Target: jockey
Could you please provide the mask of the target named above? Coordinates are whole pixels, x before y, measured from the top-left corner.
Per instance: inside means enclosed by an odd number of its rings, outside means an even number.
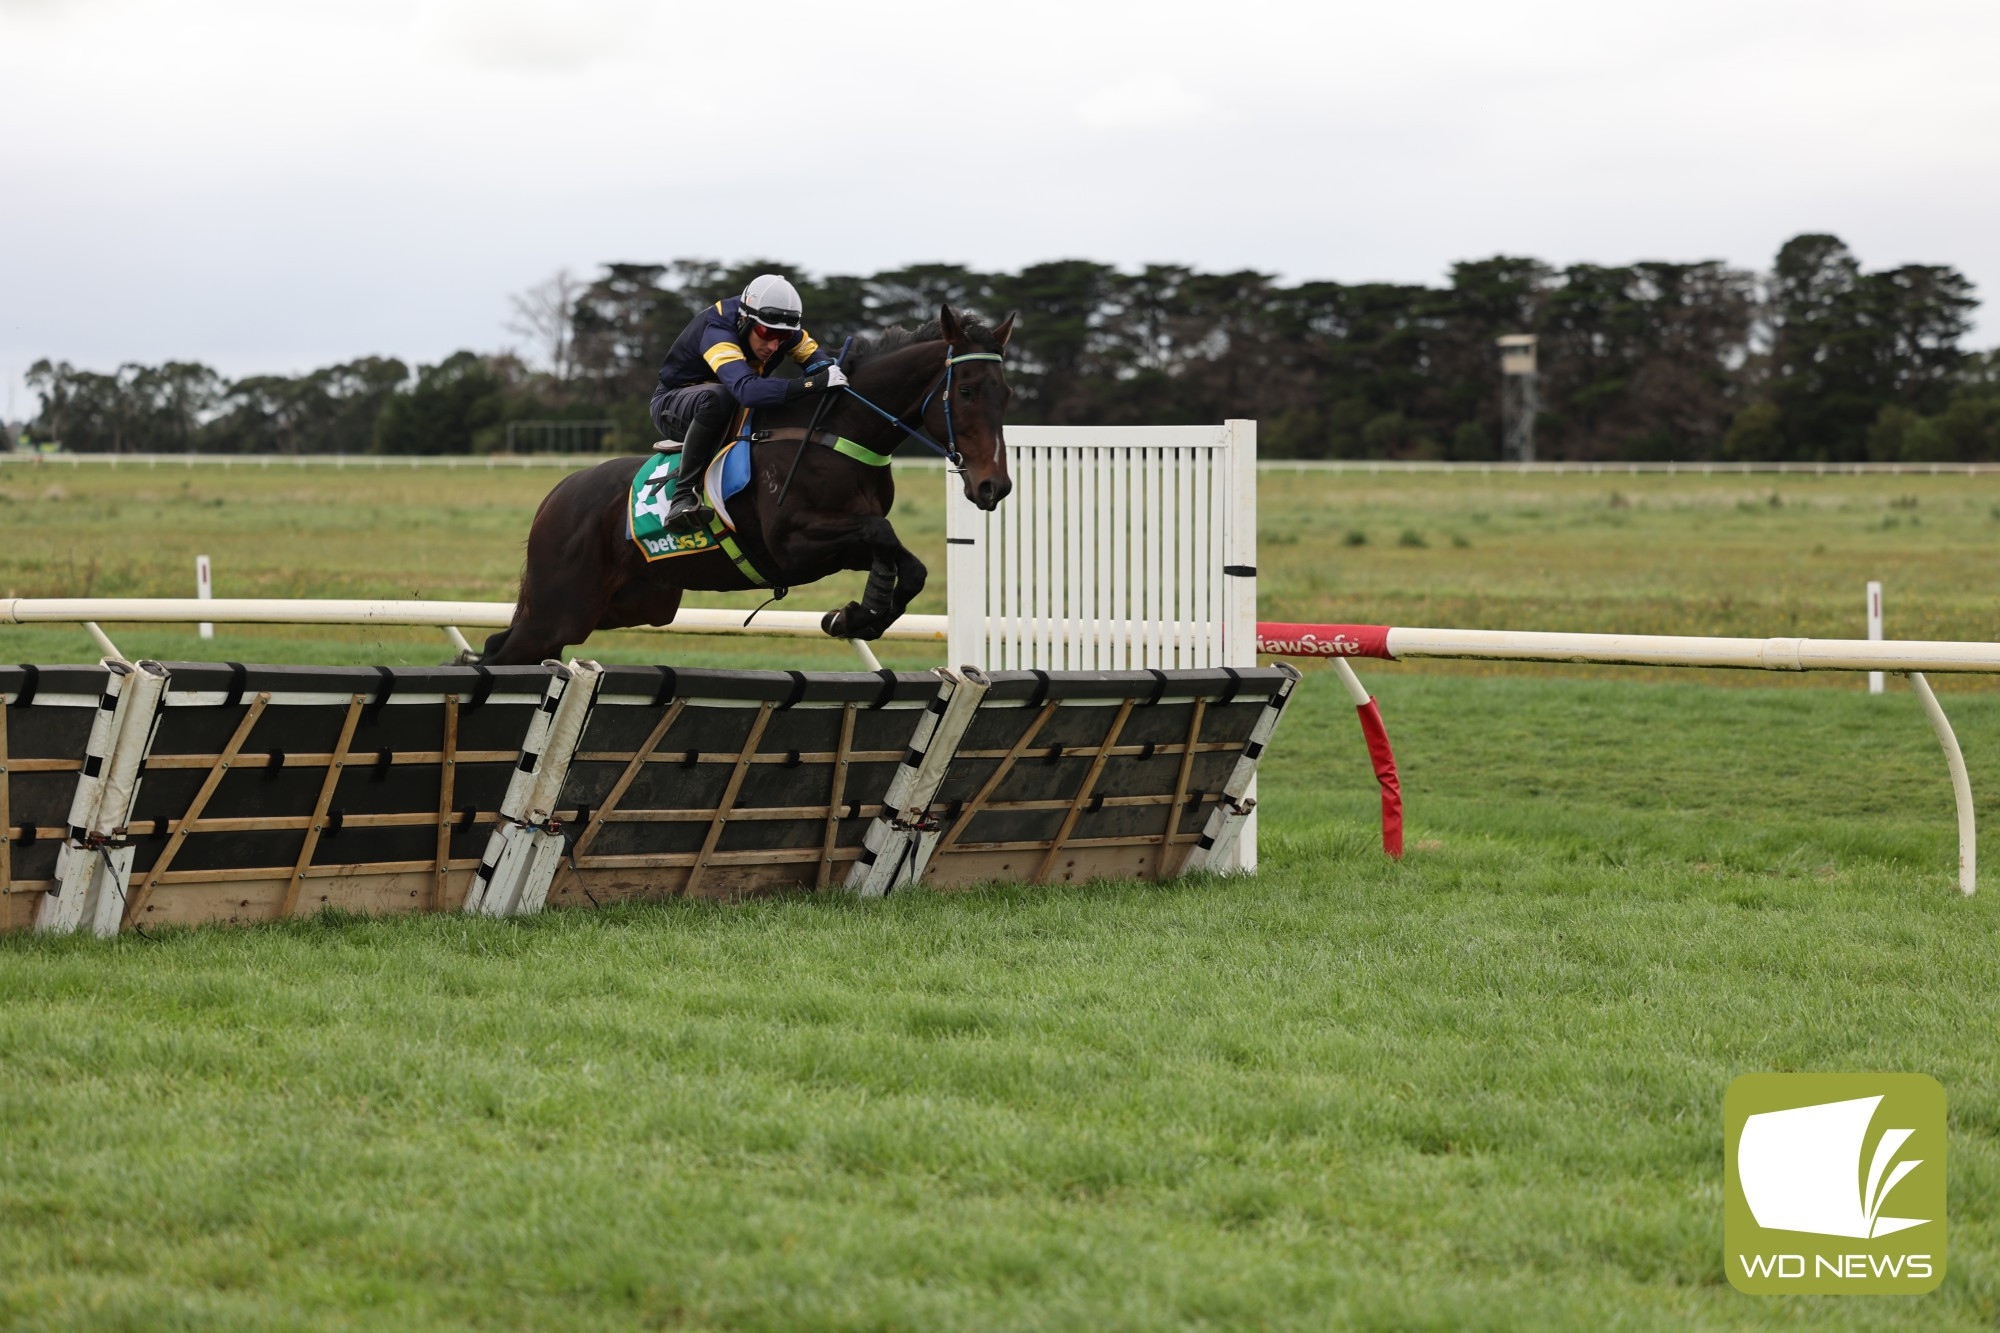
[[[802,325],[802,303],[794,286],[783,276],[767,273],[752,280],[740,296],[720,300],[697,315],[674,341],[661,367],[651,403],[652,421],[665,437],[683,439],[679,486],[664,521],[671,530],[699,529],[713,514],[701,501],[699,483],[737,409],[770,407],[807,395],[845,386],[847,377]],[[805,369],[804,379],[778,379],[769,373],[782,352]]]

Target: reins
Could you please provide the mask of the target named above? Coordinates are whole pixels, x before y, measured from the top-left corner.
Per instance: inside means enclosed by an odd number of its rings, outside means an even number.
[[[961,362],[980,360],[1003,361],[1003,355],[993,352],[974,352],[947,357],[940,381],[933,383],[916,411],[919,421],[928,409],[929,404],[941,386],[945,395],[944,403],[947,426],[947,446],[941,446],[920,430],[909,425],[855,390],[851,384],[843,386],[848,394],[944,458],[947,466],[955,471],[963,470],[964,458],[956,449],[955,428],[951,403],[951,390],[955,366]]]
[[[993,352],[975,352],[947,356],[941,378],[932,384],[915,413],[920,422],[941,386],[944,393],[947,445],[942,447],[920,430],[907,424],[863,395],[850,384],[840,386],[856,400],[939,454],[953,472],[963,471],[964,457],[956,448],[955,425],[952,411],[951,394],[955,366],[961,362],[979,360],[1004,361],[1003,355]],[[808,446],[812,443],[819,423],[833,399],[833,394],[824,394],[800,440],[800,446],[777,496],[776,505],[782,506]],[[844,361],[853,340],[849,336],[834,364],[838,366]],[[751,435],[755,440],[762,432]]]
[[[777,497],[776,506],[781,507],[816,429],[832,400],[832,394],[823,394],[804,433],[790,469]],[[843,363],[853,341],[852,334],[843,343],[842,348],[834,363],[836,369]]]

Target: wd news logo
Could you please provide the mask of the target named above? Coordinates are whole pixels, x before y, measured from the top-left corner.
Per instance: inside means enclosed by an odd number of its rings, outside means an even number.
[[[1945,1094],[1939,1082],[1925,1075],[1752,1074],[1732,1082],[1725,1098],[1725,1265],[1732,1285],[1751,1294],[1913,1294],[1933,1290],[1945,1272]]]

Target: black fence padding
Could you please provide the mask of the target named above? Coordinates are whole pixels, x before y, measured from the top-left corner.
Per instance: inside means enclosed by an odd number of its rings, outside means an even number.
[[[23,830],[65,830],[93,722],[110,673],[103,667],[45,666],[34,672],[34,694],[25,706],[0,710],[0,725],[6,728],[7,752],[11,760],[61,760],[72,766],[52,771],[28,771],[18,763],[7,764],[8,824],[12,884],[52,881],[63,834],[29,835]],[[19,694],[28,673],[12,665],[0,668],[0,693]],[[12,915],[0,911],[0,923]]]
[[[1196,695],[1218,699],[1235,691],[1237,702],[1253,701],[1260,704],[1279,689],[1288,676],[1276,668],[1237,668],[1234,680],[1225,668],[1160,671],[1142,670],[1057,674],[1048,672],[1044,683],[1033,671],[997,671],[986,673],[993,684],[987,696],[988,702],[1032,699],[1045,688],[1048,699],[1135,699],[1142,703],[1156,696],[1165,697]],[[1158,677],[1166,676],[1164,689]]]
[[[847,703],[854,705],[849,755],[878,754],[879,759],[850,759],[841,792],[839,845],[856,848],[940,682],[927,672],[898,675],[887,707],[871,707],[884,693],[884,680],[875,674],[678,671],[679,713],[655,746],[660,759],[643,764],[616,804],[617,818],[604,822],[577,860],[584,872],[600,857],[696,853],[704,845],[712,820],[642,817],[715,811],[722,802],[753,727],[765,718],[753,761],[745,770],[730,808],[732,813],[789,810],[784,818],[730,818],[713,848],[718,853],[822,847]],[[673,701],[655,706],[647,688],[658,689],[656,668],[610,668],[578,748],[579,756],[610,754],[612,758],[574,760],[559,806],[602,813],[617,782]],[[796,879],[810,884],[820,869],[816,860],[793,865]],[[684,762],[689,751],[703,756],[696,766]],[[752,702],[772,704],[768,716]]]
[[[937,798],[953,831],[939,853],[947,861],[959,845],[1052,843],[1069,821],[1068,844],[1100,839],[1149,839],[1169,831],[1182,837],[1198,833],[1241,756],[1242,748],[1270,698],[1289,678],[1278,670],[1201,671],[1042,675],[1031,672],[997,672],[987,701],[1014,698],[1032,705],[1039,694],[1058,704],[978,809],[965,808],[989,783],[1040,711],[1038,707],[985,708],[974,718]],[[1178,787],[1198,698],[1205,701],[1179,816],[1174,817],[1170,799]],[[1117,731],[1114,749],[1135,748],[1098,759],[1122,710],[1110,700],[1134,700]],[[1097,775],[1072,822],[1071,805],[1081,797],[1094,766]],[[1172,867],[1185,855],[1186,843],[1176,843],[1166,862]],[[1030,802],[1062,802],[1045,809],[1007,809]],[[1154,798],[1143,805],[1110,802],[1137,797]]]
[[[374,667],[334,667],[248,664],[242,684],[247,698],[261,691],[318,693],[361,694],[365,703],[375,700],[383,685],[382,669]],[[399,702],[396,696],[456,693],[468,701],[481,685],[480,671],[475,667],[437,666],[388,668],[395,681],[391,702]],[[231,686],[231,666],[222,663],[162,662],[171,675],[170,690],[226,692]],[[546,688],[549,672],[541,666],[490,667],[491,695],[532,694],[539,698]]]
[[[110,673],[103,666],[67,665],[37,666],[34,672],[36,697],[33,703],[39,703],[47,696],[69,696],[86,694],[94,698],[102,693]],[[29,674],[20,664],[0,665],[0,695],[13,696],[20,692]]]
[[[546,690],[548,671],[541,667],[493,668],[489,700],[476,710],[466,704],[482,683],[475,668],[396,668],[388,700],[377,707],[386,678],[375,668],[248,666],[241,674],[243,693],[235,705],[175,703],[174,695],[228,692],[237,674],[224,664],[169,662],[169,703],[160,720],[134,814],[135,823],[183,816],[208,776],[211,765],[175,766],[177,756],[219,757],[260,693],[273,695],[201,812],[202,821],[233,819],[290,820],[300,828],[197,830],[187,837],[170,864],[172,872],[267,869],[276,877],[288,876],[306,842],[306,827],[327,777],[326,759],[337,747],[354,695],[363,701],[327,810],[340,812],[339,828],[323,830],[311,861],[315,866],[435,861],[445,727],[444,694],[460,695],[451,806],[490,817],[500,805],[531,718]],[[447,855],[456,859],[476,858],[484,846],[491,818],[476,818],[468,828],[454,816]],[[135,844],[134,873],[150,871],[166,848],[163,839]],[[365,816],[408,816],[407,826],[370,827]],[[325,696],[324,701],[298,702],[301,695]],[[285,755],[283,766],[272,768],[273,754]]]
[[[872,672],[804,672],[802,689],[795,682],[793,673],[782,671],[731,671],[678,668],[674,696],[685,699],[751,700],[783,703],[799,688],[799,703],[874,703],[883,693],[883,678]],[[657,666],[612,666],[604,669],[599,698],[615,695],[641,696],[649,701],[657,695],[661,680]],[[938,678],[926,672],[897,673],[892,701],[927,700],[935,695],[939,686]]]

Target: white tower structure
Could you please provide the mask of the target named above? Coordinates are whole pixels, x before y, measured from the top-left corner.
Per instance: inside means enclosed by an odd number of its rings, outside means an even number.
[[[1504,335],[1498,339],[1503,380],[1502,411],[1502,460],[1530,463],[1535,461],[1534,425],[1538,410],[1536,336],[1531,334]]]

